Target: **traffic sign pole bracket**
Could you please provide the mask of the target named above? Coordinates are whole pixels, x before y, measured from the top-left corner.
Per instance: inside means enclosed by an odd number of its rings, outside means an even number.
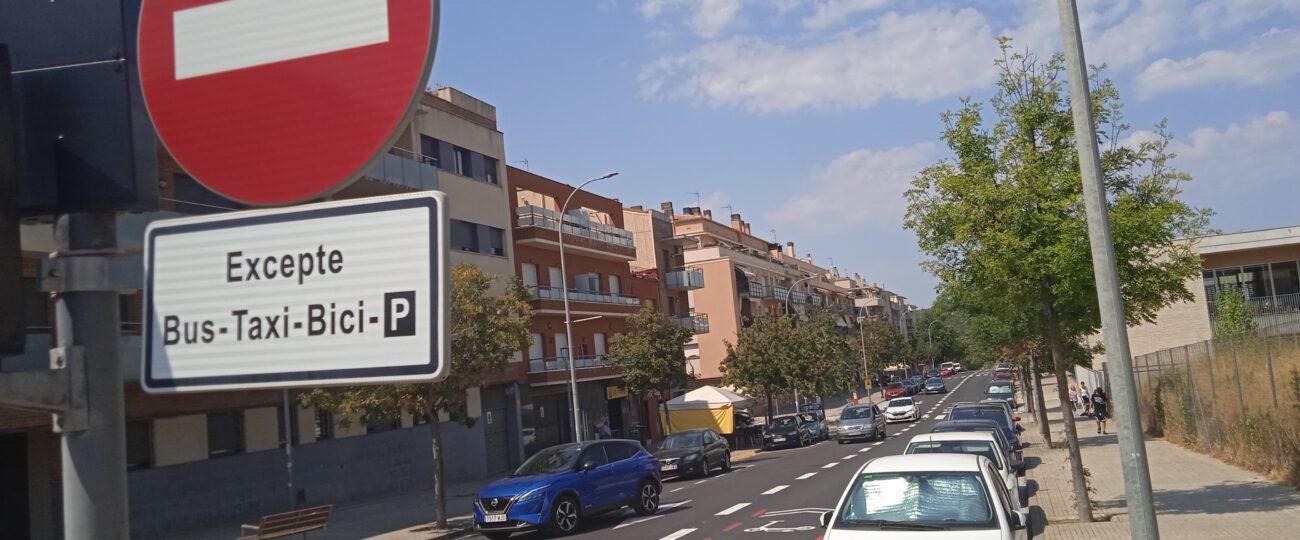
[[[81,346],[52,348],[49,353],[50,362],[49,369],[41,371],[0,372],[0,404],[17,408],[49,412],[53,414],[53,428],[55,433],[67,433],[88,430],[88,410],[86,396],[84,350]]]
[[[103,250],[74,250],[56,251],[41,261],[41,286],[43,291],[60,293],[73,292],[136,292],[142,287],[141,258],[139,252],[116,249]]]

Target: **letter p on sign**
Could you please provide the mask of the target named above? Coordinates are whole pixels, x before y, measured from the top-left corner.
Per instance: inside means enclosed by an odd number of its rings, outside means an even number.
[[[402,291],[398,292],[385,293],[384,297],[385,311],[385,318],[384,337],[390,337],[411,336],[415,334],[416,325],[415,316],[415,305],[416,299],[414,291]]]

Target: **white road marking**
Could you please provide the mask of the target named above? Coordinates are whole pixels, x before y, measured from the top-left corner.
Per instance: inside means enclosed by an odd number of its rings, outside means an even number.
[[[779,492],[787,488],[789,485],[779,485],[768,490],[762,493],[764,495],[771,495]]]
[[[388,3],[384,0],[229,0],[176,11],[172,14],[175,80],[180,80],[353,49],[390,41]]]
[[[660,539],[661,540],[676,540],[681,538],[697,530],[696,528],[686,528],[677,531]]]
[[[810,478],[818,473],[814,472],[809,472],[811,473],[806,473],[797,477],[796,479],[798,480],[802,480]]]
[[[859,450],[858,449],[858,453],[864,453],[871,449],[869,448],[871,447],[865,447]]]
[[[856,457],[856,454],[850,454],[848,455],[843,457],[842,459],[845,460],[850,460]]]
[[[708,480],[699,480],[701,481],[694,482],[693,486],[694,485],[698,485],[703,483],[707,481]]]
[[[745,502],[747,503],[740,503],[732,506],[728,508],[716,513],[715,516],[723,516],[732,514],[741,509],[750,505],[751,503]]]
[[[681,487],[679,487],[670,491],[670,493],[679,491],[683,489],[685,489]]]
[[[877,442],[872,444],[873,448],[874,446],[878,446],[883,443],[881,442]]]
[[[831,462],[821,467],[824,469],[828,469],[834,467],[840,463],[838,462]]]
[[[617,529],[642,523],[668,515],[664,513],[658,513],[653,515],[620,524],[615,526],[614,529]],[[660,506],[660,510],[669,509],[674,508],[689,503],[690,499],[678,502],[663,504]]]

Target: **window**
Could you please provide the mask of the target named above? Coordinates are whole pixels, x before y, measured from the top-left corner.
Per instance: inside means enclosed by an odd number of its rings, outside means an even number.
[[[619,277],[611,274],[608,278],[609,289],[609,293],[613,295],[620,295],[620,284]]]
[[[472,152],[464,148],[454,147],[455,165],[453,172],[462,176],[469,177],[473,177],[471,162],[472,162]]]
[[[600,286],[599,275],[594,273],[589,273],[585,274],[581,274],[575,277],[575,288],[577,291],[588,292],[600,292]]]
[[[561,333],[556,333],[553,338],[557,358],[558,357],[563,357],[567,358],[568,350],[567,338],[565,334]]]
[[[996,528],[997,522],[989,495],[979,472],[899,472],[892,473],[861,474],[854,481],[842,506],[837,514],[836,528],[880,528],[879,520],[904,522],[912,524],[940,526],[951,529],[981,529]]]
[[[422,134],[420,137],[420,153],[419,160],[424,163],[431,165],[435,167],[440,167],[440,161],[438,157],[439,149],[439,140]]]
[[[560,288],[565,286],[562,278],[561,269],[557,267],[548,267],[548,286],[554,288]]]
[[[603,443],[589,447],[584,453],[580,463],[584,465],[592,464],[596,467],[602,466],[609,463],[609,459],[605,451]]]
[[[483,226],[487,234],[488,239],[487,243],[488,249],[488,254],[499,256],[505,256],[504,243],[504,231],[499,228],[487,226]]]
[[[632,457],[635,453],[630,444],[624,443],[605,443],[604,445],[608,460],[612,463],[620,461]]]
[[[1268,267],[1261,265],[1243,267],[1241,275],[1241,280],[1243,291],[1247,298],[1270,298],[1272,295],[1270,280],[1268,273]]]
[[[243,411],[236,410],[211,413],[207,415],[208,452],[210,458],[220,457],[238,454],[243,451]]]
[[[315,412],[315,423],[314,427],[315,441],[334,439],[334,422],[332,414],[322,410],[318,409]]]
[[[452,248],[462,251],[475,252],[479,251],[477,228],[476,224],[469,222],[453,219],[451,222],[451,240]]]
[[[1300,293],[1300,275],[1297,271],[1297,264],[1294,260],[1289,262],[1271,263],[1271,268],[1274,293],[1278,296]]]
[[[598,356],[604,356],[606,353],[606,337],[604,333],[597,332],[593,334],[595,354]]]
[[[533,287],[537,287],[538,285],[537,265],[530,263],[522,263],[521,266],[522,281],[526,286]]]
[[[125,427],[126,441],[126,460],[127,470],[135,470],[147,468],[152,466],[153,454],[152,424],[150,420],[133,420],[127,422]]]
[[[369,422],[366,426],[367,433],[374,433],[395,430],[401,428],[401,421],[399,417],[391,420]]]
[[[530,336],[529,355],[529,359],[536,359],[544,357],[543,338],[540,333],[531,333]]]
[[[498,178],[498,163],[496,159],[487,156],[483,156],[483,159],[485,171],[485,179],[488,183],[497,184],[499,183]]]

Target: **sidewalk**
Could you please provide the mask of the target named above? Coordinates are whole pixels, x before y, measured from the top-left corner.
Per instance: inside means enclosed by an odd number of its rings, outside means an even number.
[[[1250,472],[1157,438],[1146,438],[1146,444],[1161,535],[1165,538],[1227,539],[1232,538],[1296,538],[1295,524],[1300,522],[1300,493]],[[1024,452],[1027,468],[1025,483],[1029,490],[1034,535],[1049,539],[1126,539],[1130,537],[1123,479],[1114,418],[1108,424],[1109,435],[1097,435],[1095,422],[1087,418],[1076,418],[1083,462],[1089,474],[1095,518],[1110,520],[1091,523],[1077,523],[1066,450],[1045,448],[1039,436],[1039,429],[1031,415],[1023,412],[1024,438],[1031,444]],[[1055,381],[1044,379],[1044,396],[1049,412],[1048,419],[1053,441],[1064,443],[1063,425],[1059,411]]]

